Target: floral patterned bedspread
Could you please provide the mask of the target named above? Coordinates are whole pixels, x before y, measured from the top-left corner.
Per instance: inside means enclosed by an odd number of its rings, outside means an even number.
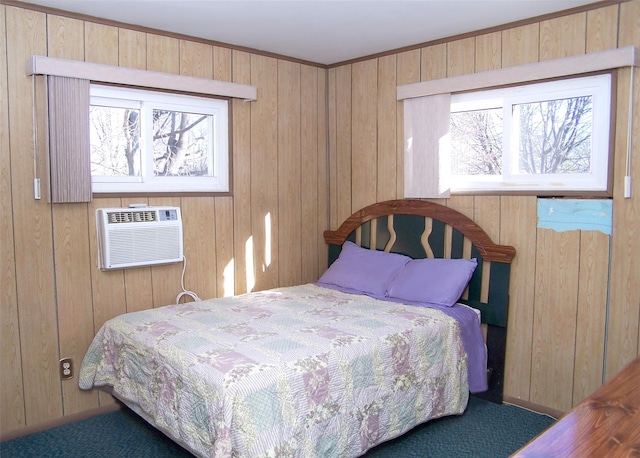
[[[397,436],[429,419],[463,412],[468,402],[467,361],[457,321],[437,310],[387,302],[363,296],[348,294],[309,284],[130,313],[111,320],[99,330],[82,363],[79,378],[80,389],[111,385],[116,396],[161,430],[198,456],[229,457],[355,457],[364,453],[374,445]]]

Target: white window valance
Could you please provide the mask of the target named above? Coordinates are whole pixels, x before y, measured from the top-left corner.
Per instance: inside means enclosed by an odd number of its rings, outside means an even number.
[[[39,75],[60,76],[88,80],[93,82],[178,91],[243,99],[247,101],[257,100],[257,90],[255,86],[216,80],[122,67],[35,55],[26,60],[26,75]]]
[[[625,67],[640,66],[640,54],[634,46],[625,47],[546,61],[499,69],[403,85],[397,87],[397,100],[401,100],[438,94],[451,93],[492,88],[495,87],[563,77],[608,70]]]

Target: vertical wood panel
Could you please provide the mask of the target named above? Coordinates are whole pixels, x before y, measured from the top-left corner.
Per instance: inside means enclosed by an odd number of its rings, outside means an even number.
[[[447,77],[449,77],[471,73],[475,70],[475,37],[471,37],[447,43]]]
[[[460,195],[458,196],[452,196],[446,200],[446,205],[462,213],[472,219],[474,218],[474,196],[468,195]]]
[[[60,380],[58,374],[58,336],[54,289],[52,227],[49,205],[43,200],[35,201],[31,192],[34,175],[33,113],[32,80],[22,73],[26,59],[35,54],[46,55],[46,18],[44,14],[13,7],[6,7],[7,51],[10,132],[12,208],[20,210],[13,213],[16,261],[16,278],[22,359],[26,425],[36,424],[63,415]],[[42,151],[38,151],[39,160],[44,160]]]
[[[573,372],[576,340],[576,327],[579,263],[580,234],[578,230],[559,232],[549,229],[538,229],[536,257],[533,345],[533,359],[531,379],[531,401],[541,405],[552,405],[561,410],[569,410],[572,406]]]
[[[118,64],[118,48],[119,44],[118,35],[118,28],[90,22],[85,22],[85,43],[84,47],[85,59],[88,62],[117,66]]]
[[[209,79],[213,79],[213,50],[211,45],[184,40],[178,40],[179,52],[179,73],[183,75]]]
[[[582,231],[580,242],[579,286],[575,351],[574,377],[572,405],[579,403],[601,385],[604,366],[604,345],[606,318],[609,248],[610,241],[609,236],[599,231]]]
[[[539,61],[539,45],[540,29],[539,22],[527,25],[502,31],[502,68],[507,67],[527,64]]]
[[[586,52],[589,53],[615,48],[617,40],[617,22],[619,10],[619,4],[587,12],[586,37]]]
[[[210,278],[208,283],[216,285],[217,290],[204,297],[215,297],[230,296],[234,295],[234,275],[233,252],[234,248],[233,225],[233,199],[230,197],[216,197],[214,222],[215,228],[216,247],[214,265],[216,273],[216,277],[213,282]],[[211,253],[209,256],[211,263]]]
[[[501,240],[501,234],[500,229],[502,212],[501,211],[501,196],[475,196],[473,205],[474,207],[473,218],[495,242]]]
[[[320,176],[318,171],[324,161],[319,145],[319,101],[324,105],[324,100],[319,100],[318,69],[306,66],[302,66],[300,70],[300,105],[304,108],[300,110],[300,138],[301,162],[300,166],[301,176],[301,192],[300,242],[301,255],[310,262],[301,262],[300,283],[306,283],[316,281],[319,277],[319,246],[318,241],[321,237],[321,231],[328,228],[322,227],[319,213],[323,207],[317,204],[321,198],[326,199],[325,190],[319,186],[326,183],[326,178],[319,183]]]
[[[216,281],[217,277],[215,261],[216,253],[216,241],[215,226],[216,206],[212,197],[205,198],[191,197],[181,197],[180,204],[183,223],[183,233],[184,253],[186,260],[186,268],[184,282],[186,290],[195,292],[201,299],[216,297],[217,293]],[[184,301],[191,301],[186,296]]]
[[[119,28],[119,38],[118,47],[119,51],[118,56],[120,66],[128,67],[138,69],[146,69],[147,65],[147,36],[145,33],[122,28]]]
[[[448,45],[445,43],[426,47],[421,50],[421,70],[420,81],[427,81],[436,79],[447,78]]]
[[[8,76],[6,59],[0,59],[0,213],[2,217],[0,221],[0,274],[0,315],[0,365],[6,369],[0,372],[0,404],[2,408],[0,415],[0,432],[25,427],[25,415],[18,313],[18,304],[16,280],[16,257],[13,231],[14,217],[12,209],[12,180],[10,166],[11,162],[9,136]],[[6,14],[6,7],[0,4],[0,55],[7,56],[7,43],[5,22]]]
[[[330,229],[329,204],[330,200],[329,177],[330,173],[329,144],[329,114],[327,113],[328,99],[328,72],[322,69],[314,69],[317,76],[317,128],[318,132],[317,139],[317,152],[318,156],[317,165],[317,203],[318,221],[316,242],[318,255],[317,268],[315,280],[326,270],[328,262],[328,248],[322,236],[324,230]]]
[[[277,60],[261,56],[251,55],[251,83],[258,88],[259,99],[251,104],[251,168],[252,172],[251,189],[251,202],[254,270],[256,276],[254,289],[261,290],[276,286],[278,281],[278,260],[274,250],[277,249],[278,233],[277,219],[278,211],[278,138],[277,133],[278,69]]]
[[[278,284],[285,286],[300,284],[301,280],[301,259],[302,255],[301,224],[301,149],[300,103],[301,84],[299,64],[279,60],[277,81],[278,93],[278,124],[277,128],[278,146],[277,156],[278,166],[278,206],[277,217],[279,229],[277,233],[277,250],[279,263],[278,268]]]
[[[56,291],[58,306],[59,344],[61,358],[71,357],[79,366],[94,336],[93,329],[93,315],[89,234],[88,230],[87,203],[54,205],[54,238],[55,260]],[[97,393],[78,390],[76,378],[62,381],[64,408],[64,415],[85,411],[98,405]]]
[[[396,130],[397,126],[396,121],[398,103],[396,99],[396,56],[392,55],[379,58],[377,73],[377,126],[388,126],[382,129],[377,129],[377,189],[376,202],[397,198],[397,171],[402,165],[402,156],[397,153],[396,149],[398,136]]]
[[[335,229],[339,223],[338,214],[338,156],[339,158],[337,143],[338,132],[337,117],[338,108],[341,104],[338,98],[338,69],[332,68],[327,73],[327,108],[328,106],[327,120],[328,164],[329,214],[329,219],[328,223],[329,229]]]
[[[216,254],[215,259],[216,279],[215,283],[217,287],[216,296],[233,296],[235,289],[234,257],[234,199],[230,197],[217,197],[215,205],[215,220]],[[213,60],[213,78],[222,81],[232,81],[232,53],[230,49],[214,46],[212,50]],[[232,134],[229,145],[231,156],[233,153],[233,138],[236,128],[233,118],[231,118]],[[230,101],[230,116],[233,116],[233,102]],[[232,187],[233,185],[233,157],[231,161]]]
[[[179,46],[180,40],[175,38],[152,34],[147,34],[146,46],[147,52],[146,61],[148,70],[161,72],[179,74],[180,59],[180,51]]]
[[[540,22],[540,59],[541,61],[566,57],[585,53],[586,23],[586,13],[581,13]]]
[[[254,281],[252,250],[246,248],[252,240],[251,231],[252,226],[250,206],[251,200],[251,107],[254,102],[248,103],[238,100],[232,101],[233,109],[233,155],[234,229],[234,290],[236,294],[244,293],[253,289]],[[238,51],[233,51],[233,81],[246,84],[251,83],[251,55]]]
[[[228,48],[224,48],[217,46],[212,46],[213,62],[213,79],[223,81],[232,81],[232,50]]]
[[[502,66],[502,32],[495,32],[476,37],[475,62],[475,71],[478,72],[500,69]]]
[[[377,194],[377,119],[376,115],[377,109],[377,59],[357,63],[352,66],[352,197],[351,212],[376,202]]]
[[[68,56],[67,58],[78,60],[84,60],[84,22],[80,20],[54,15],[47,15],[47,56],[54,57]]]
[[[526,197],[506,196],[501,198],[500,243],[516,246],[516,255],[512,262],[509,294],[510,300],[508,323],[506,364],[505,369],[505,392],[516,398],[528,401],[530,394],[534,306],[535,294],[534,280],[536,269],[536,240],[537,200],[535,196]]]
[[[335,201],[336,211],[335,216],[338,220],[332,221],[331,227],[336,229],[340,223],[353,213],[352,204],[352,146],[351,142],[352,136],[352,64],[336,69],[336,120],[336,150],[337,158],[336,163],[337,167],[336,174],[336,197]]]

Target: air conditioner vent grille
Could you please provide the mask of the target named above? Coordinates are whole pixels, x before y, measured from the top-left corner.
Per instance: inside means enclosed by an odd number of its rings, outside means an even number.
[[[119,223],[146,222],[152,222],[157,221],[157,215],[155,211],[139,210],[141,211],[123,211],[111,212],[107,213],[108,224]]]

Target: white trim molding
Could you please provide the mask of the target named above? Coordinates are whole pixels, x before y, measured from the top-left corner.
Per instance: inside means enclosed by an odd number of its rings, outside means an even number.
[[[411,98],[481,89],[485,90],[494,87],[562,77],[625,67],[640,67],[640,54],[635,46],[626,47],[602,51],[506,68],[456,76],[452,77],[397,86],[397,100],[403,100]]]
[[[257,87],[249,85],[195,77],[143,70],[57,58],[34,55],[26,60],[26,76],[43,75],[62,76],[89,80],[93,82],[109,83],[149,88],[172,90],[193,93],[244,99],[246,101],[257,101]]]

